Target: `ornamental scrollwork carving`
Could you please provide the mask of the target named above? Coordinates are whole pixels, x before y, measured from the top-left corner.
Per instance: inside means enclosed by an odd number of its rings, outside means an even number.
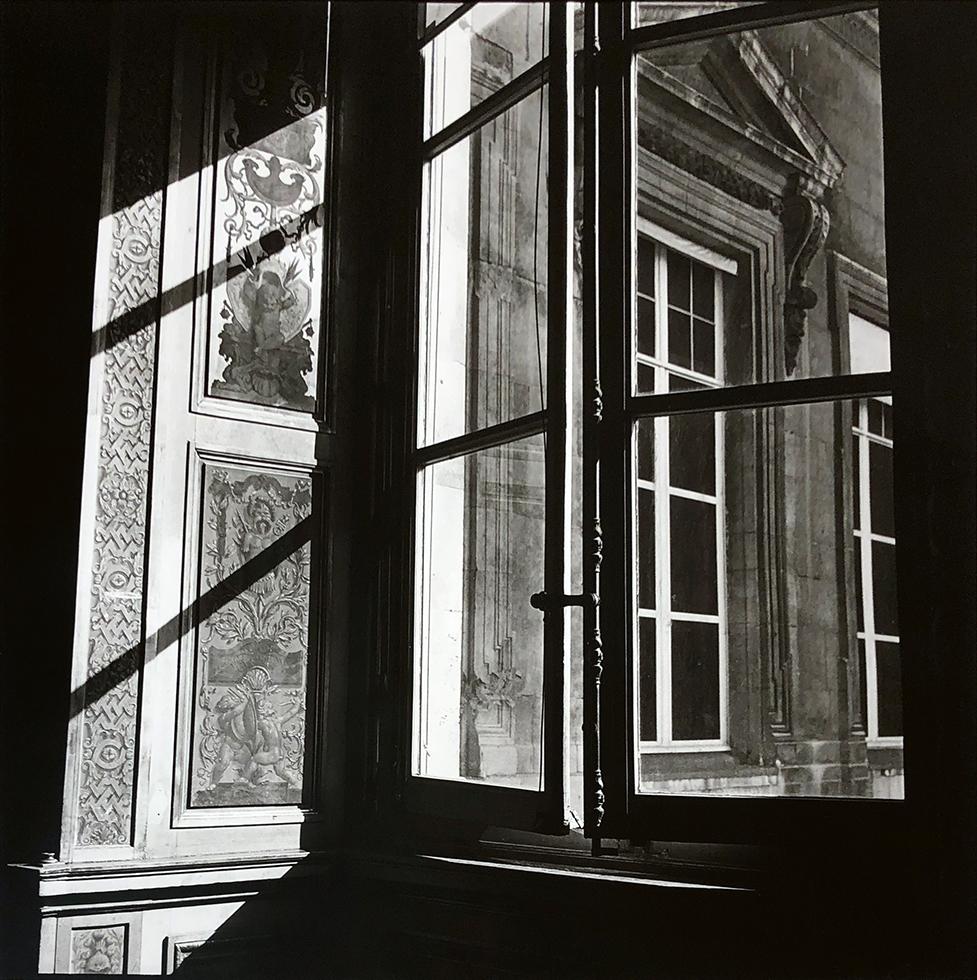
[[[77,929],[72,931],[70,969],[72,974],[86,974],[121,975],[125,973],[126,924],[120,924],[88,929]]]
[[[785,249],[784,354],[786,374],[792,375],[796,367],[799,350],[806,331],[807,313],[818,303],[818,295],[805,278],[814,257],[826,241],[830,224],[829,214],[815,186],[805,178],[798,178],[785,198],[781,218],[784,229]]]

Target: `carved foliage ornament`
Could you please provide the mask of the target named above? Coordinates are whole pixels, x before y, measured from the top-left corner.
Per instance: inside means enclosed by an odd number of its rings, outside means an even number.
[[[125,973],[126,924],[121,924],[89,929],[73,929],[71,938],[70,967],[72,974],[87,974],[120,975]]]

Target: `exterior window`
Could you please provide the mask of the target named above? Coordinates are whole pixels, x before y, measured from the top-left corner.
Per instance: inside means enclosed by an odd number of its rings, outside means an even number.
[[[635,446],[637,557],[636,578],[639,742],[641,752],[716,747],[725,744],[727,695],[724,562],[723,429],[710,414],[701,414],[670,418],[643,419],[637,424]],[[722,294],[720,270],[679,250],[641,234],[637,258],[636,364],[639,388],[661,392],[718,386],[722,380],[721,348]]]
[[[898,619],[896,606],[895,551],[892,460],[893,442],[893,409],[891,397],[860,400],[855,407],[853,431],[853,522],[855,545],[857,638],[861,674],[860,705],[870,745],[901,744],[903,731]],[[852,313],[849,320],[852,367],[871,355],[888,360],[888,332]]]

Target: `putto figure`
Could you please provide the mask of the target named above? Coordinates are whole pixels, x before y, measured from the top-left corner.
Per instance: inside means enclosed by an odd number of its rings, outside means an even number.
[[[221,379],[212,383],[212,394],[310,411],[314,405],[304,375],[312,371],[312,349],[303,331],[309,324],[307,317],[311,303],[311,289],[298,277],[296,261],[284,270],[278,261],[266,260],[228,283],[222,316],[224,321],[220,334],[220,354],[229,360]]]

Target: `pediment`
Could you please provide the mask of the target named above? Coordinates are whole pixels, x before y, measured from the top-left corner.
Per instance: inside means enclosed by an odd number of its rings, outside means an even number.
[[[844,163],[791,81],[754,31],[745,31],[659,49],[638,57],[639,121],[652,129],[663,125],[679,139],[685,134],[692,145],[715,147],[717,161],[728,155],[740,161],[748,155],[783,173],[804,173],[818,188],[829,189],[843,172]]]

